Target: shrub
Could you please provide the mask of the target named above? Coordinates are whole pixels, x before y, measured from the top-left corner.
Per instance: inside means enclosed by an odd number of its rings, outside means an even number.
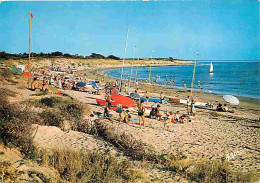
[[[61,104],[59,108],[62,114],[66,114],[67,119],[74,120],[72,121],[77,121],[82,120],[84,112],[84,108],[82,104],[73,103],[69,103],[69,104],[62,105]]]
[[[12,69],[6,68],[3,70],[3,74],[2,74],[5,79],[8,79],[12,77],[13,75],[12,71],[10,70]]]
[[[17,172],[18,174],[17,170],[15,170],[12,166],[11,168],[11,163],[8,161],[1,161],[0,164],[0,182],[6,182],[4,181],[8,182],[15,179],[17,176]]]
[[[119,162],[114,156],[104,154],[96,152],[84,152],[86,153],[71,151],[52,150],[49,152],[42,150],[38,152],[37,158],[39,163],[45,166],[51,167],[56,169],[64,180],[71,182],[125,182],[130,180],[134,180],[135,177],[129,174],[132,171],[129,171],[130,165],[129,161],[123,161]]]
[[[63,117],[62,116],[59,112],[47,110],[43,111],[40,115],[40,117],[44,118],[43,119],[43,124],[49,126],[60,126],[61,122],[63,121]]]
[[[249,172],[244,173],[240,172],[233,172],[227,162],[218,160],[213,160],[215,161],[206,161],[195,164],[193,169],[187,172],[187,175],[193,180],[200,182],[210,182],[214,183],[225,182],[251,182],[256,181],[259,179],[258,178],[255,173]]]
[[[29,111],[27,107],[23,108],[20,108],[20,106],[16,104],[17,105],[11,105],[8,100],[6,95],[1,95],[0,98],[0,132],[1,130],[0,137],[1,141],[6,145],[13,145],[21,148],[21,152],[26,156],[30,156],[35,149],[31,136],[31,124],[35,122],[37,118],[35,114]]]
[[[12,91],[5,88],[0,88],[0,95],[3,95],[7,97],[8,96],[15,97],[16,95],[16,93]]]
[[[64,102],[61,98],[55,97],[46,97],[44,99],[43,97],[40,101],[40,103],[41,103],[49,107],[53,107],[58,104]]]
[[[29,156],[32,155],[35,148],[33,144],[33,140],[31,136],[31,125],[34,121],[33,114],[32,116],[28,110],[18,110],[13,113],[4,121],[3,120],[0,127],[1,135],[1,139],[4,143],[6,145],[13,145],[21,148],[21,152],[27,157],[31,157]]]

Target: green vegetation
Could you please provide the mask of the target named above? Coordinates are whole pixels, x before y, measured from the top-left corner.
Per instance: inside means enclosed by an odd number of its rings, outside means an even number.
[[[57,51],[56,52],[46,53],[31,53],[31,57],[36,58],[58,58],[56,57],[62,58],[66,58],[83,59],[110,59],[119,60],[120,58],[113,55],[108,55],[110,56],[106,57],[100,54],[94,53],[93,53],[89,56],[84,56],[76,54],[74,55],[68,53],[64,53]],[[12,59],[16,60],[29,58],[28,57],[28,53],[23,53],[15,54],[7,53],[3,51],[1,52],[0,53],[0,61],[1,59],[4,60]]]
[[[133,181],[138,178],[133,176],[129,171],[131,167],[129,162],[127,160],[123,161],[119,161],[113,156],[100,153],[96,152],[84,152],[66,151],[56,150],[46,151],[42,150],[37,153],[37,162],[44,166],[49,167],[56,169],[59,173],[62,179],[71,182],[120,182]]]

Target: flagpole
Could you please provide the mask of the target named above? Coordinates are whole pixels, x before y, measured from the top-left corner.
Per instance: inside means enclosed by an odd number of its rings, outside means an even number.
[[[198,54],[198,52],[197,52],[195,57],[195,61],[194,66],[193,75],[191,87],[191,100],[192,98],[193,86],[195,75],[196,66],[196,62]]]
[[[135,80],[137,83],[137,76],[138,68],[138,64],[137,64],[135,76]],[[139,57],[138,60],[139,62]],[[135,84],[136,84],[136,83],[135,82]]]
[[[119,89],[120,93],[122,89],[122,84],[123,74],[123,70],[125,59],[127,46],[128,38],[129,30],[129,26],[128,24],[128,28],[125,42],[124,55],[122,63],[122,67],[120,81]]]
[[[31,49],[30,51],[31,41],[31,11],[29,14],[30,23],[29,28],[29,51],[28,66],[28,88],[30,88],[30,53]]]

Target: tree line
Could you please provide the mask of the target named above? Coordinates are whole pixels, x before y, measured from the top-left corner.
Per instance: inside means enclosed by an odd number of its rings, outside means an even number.
[[[84,56],[76,54],[63,53],[58,51],[54,52],[48,53],[41,53],[43,52],[38,53],[34,53],[34,52],[31,53],[31,57],[38,58],[58,58],[56,57],[67,58],[84,59],[107,59],[120,60],[120,57],[114,56],[115,55],[110,55],[106,57],[101,54],[96,53],[92,53],[92,54],[88,56]],[[0,53],[0,59],[7,59],[5,60],[12,59],[25,59],[29,57],[28,53],[19,53],[17,54],[7,53],[3,51],[1,52]]]

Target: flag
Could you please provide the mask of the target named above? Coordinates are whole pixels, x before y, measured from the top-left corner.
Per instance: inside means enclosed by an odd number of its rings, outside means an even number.
[[[30,11],[29,15],[30,13],[31,18],[33,18],[33,15]]]

